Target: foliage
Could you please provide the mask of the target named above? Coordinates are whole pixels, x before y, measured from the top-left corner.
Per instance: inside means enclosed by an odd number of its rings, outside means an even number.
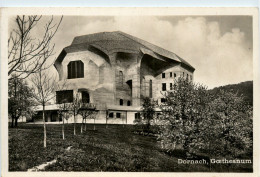
[[[216,94],[213,94],[206,89],[206,87],[201,85],[190,82],[182,78],[180,78],[174,82],[173,91],[168,91],[165,95],[166,102],[161,107],[163,114],[161,121],[159,138],[161,142],[161,146],[168,151],[175,150],[177,145],[181,145],[188,155],[195,154],[200,152],[207,151],[211,156],[218,157],[228,156],[235,157],[251,151],[252,145],[252,106],[245,104],[243,97],[237,95],[231,92],[223,91],[223,90]]]
[[[242,82],[237,84],[233,84],[217,87],[211,90],[208,91],[213,94],[220,94],[220,91],[223,90],[229,92],[231,92],[237,94],[237,96],[242,96],[246,104],[253,105],[253,81],[245,81],[247,82]]]
[[[142,111],[140,115],[140,118],[135,119],[135,124],[139,126],[136,127],[141,127],[143,132],[144,131],[150,132],[151,125],[154,120],[155,113],[155,109],[157,105],[157,103],[152,99],[148,97],[143,98]]]
[[[35,103],[33,99],[34,96],[32,90],[24,80],[18,78],[14,75],[12,75],[12,79],[10,81],[9,79],[8,92],[8,114],[10,118],[11,116],[12,122],[11,126],[13,127],[14,125],[14,120],[15,122],[15,126],[17,126],[18,122],[18,120],[21,116],[30,117],[35,114],[34,109],[33,111],[33,106],[35,106]]]
[[[199,130],[200,123],[206,114],[205,110],[207,98],[206,96],[207,94],[206,87],[201,85],[196,84],[183,78],[179,78],[173,85],[173,90],[166,92],[164,96],[166,101],[164,104],[160,105],[163,114],[160,121],[160,131],[159,138],[161,142],[161,146],[168,151],[176,149],[176,145],[182,145],[184,150],[188,153],[194,153],[195,147],[199,144],[198,140]]]
[[[253,142],[253,125],[252,106],[246,104],[243,97],[233,93],[222,90],[217,94],[213,95],[214,99],[209,103],[209,107],[211,108],[209,116],[204,118],[201,125],[201,136],[203,140],[204,149],[207,149],[213,156],[217,157],[222,156],[231,157],[235,158],[249,152],[252,148]]]

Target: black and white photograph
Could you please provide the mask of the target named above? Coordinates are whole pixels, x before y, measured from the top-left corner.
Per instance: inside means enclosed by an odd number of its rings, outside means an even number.
[[[49,10],[49,14],[38,11],[27,12],[21,10],[16,13],[11,9],[7,9],[4,23],[6,30],[1,32],[3,44],[1,48],[5,53],[1,56],[5,69],[1,71],[6,80],[4,96],[1,105],[6,111],[1,117],[5,126],[5,148],[7,172],[27,172],[31,175],[46,172],[150,172],[221,173],[242,173],[249,176],[254,173],[254,133],[253,124],[255,120],[255,95],[257,91],[253,88],[255,75],[254,70],[258,52],[255,23],[258,19],[257,11],[251,7],[246,10],[231,9],[222,12],[220,8],[207,9],[207,13],[184,13],[172,13],[176,9],[161,8],[150,13],[149,8],[126,8],[127,13],[123,13],[124,9],[116,8],[115,13],[105,13],[104,9],[96,8],[96,13],[87,13],[88,9],[75,9],[75,14]]]

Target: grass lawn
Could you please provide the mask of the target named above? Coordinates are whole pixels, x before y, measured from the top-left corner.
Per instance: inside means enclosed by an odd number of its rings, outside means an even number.
[[[56,163],[46,167],[44,171],[120,171],[137,172],[141,171],[158,172],[207,172],[211,171],[230,172],[252,172],[252,164],[236,164],[228,165],[212,164],[211,168],[206,164],[178,164],[178,159],[185,159],[184,152],[178,151],[168,154],[161,150],[159,142],[157,142],[156,137],[150,136],[146,136],[134,134],[134,127],[130,125],[108,125],[107,130],[105,125],[96,125],[96,131],[93,130],[93,125],[87,124],[87,132],[80,133],[80,124],[77,124],[77,135],[73,136],[73,124],[65,124],[65,140],[62,140],[61,131],[61,125],[47,125],[47,148],[43,148],[43,125],[29,124],[20,123],[18,128],[9,128],[9,171],[26,171],[30,168],[52,160],[57,159]],[[73,146],[69,151],[65,150],[70,146]]]

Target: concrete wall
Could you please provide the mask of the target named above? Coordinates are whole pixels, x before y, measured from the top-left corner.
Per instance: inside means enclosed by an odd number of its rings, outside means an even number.
[[[106,123],[106,109],[106,105],[120,105],[120,99],[123,99],[123,106],[127,106],[127,102],[130,101],[132,106],[141,106],[141,97],[149,97],[150,87],[150,80],[152,80],[152,98],[160,103],[164,93],[162,90],[162,83],[166,83],[166,89],[170,91],[170,83],[174,84],[174,80],[182,76],[187,77],[187,75],[193,79],[193,73],[184,68],[175,62],[169,62],[169,65],[166,61],[160,60],[160,61],[150,56],[145,55],[145,62],[141,62],[144,56],[142,53],[115,53],[111,52],[109,55],[109,64],[106,59],[90,51],[81,51],[83,52],[68,53],[61,64],[62,68],[59,73],[60,79],[60,85],[65,81],[67,82],[65,90],[73,90],[74,94],[79,90],[84,90],[88,92],[90,96],[90,102],[99,105],[104,105],[102,109],[100,107],[96,119],[96,123]],[[75,61],[80,59],[84,64],[84,78],[67,79],[67,66],[70,61]],[[116,116],[116,112],[121,113],[121,118],[117,118],[115,117],[107,119],[107,123],[111,123],[124,124],[122,123],[132,124],[135,118],[135,112],[127,111],[129,112],[121,111],[114,111]],[[157,63],[149,66],[150,60],[157,61]],[[73,117],[68,119],[68,123],[74,123]],[[79,115],[76,122],[81,123],[82,119]],[[123,77],[119,76],[121,71],[123,73]],[[165,73],[165,78],[162,78],[162,73]],[[88,120],[89,124],[94,120]],[[170,72],[172,72],[172,77],[170,77]],[[176,74],[176,78],[174,78],[174,74]]]
[[[83,52],[69,53],[62,62],[62,74],[60,74],[60,80],[59,82],[61,86],[65,80],[67,86],[62,90],[74,90],[74,93],[78,91],[78,89],[84,89],[89,92],[90,96],[90,103],[99,103],[114,104],[114,78],[109,76],[113,75],[114,71],[113,69],[107,61],[101,57],[89,51],[85,51]],[[70,61],[75,61],[80,59],[84,64],[84,78],[67,79],[67,66]]]
[[[189,80],[191,75],[193,80],[193,73],[184,68],[179,65],[177,65],[162,71],[163,72],[159,74],[156,77],[156,89],[155,87],[156,91],[154,99],[158,100],[159,105],[161,102],[161,98],[163,98],[163,95],[166,91],[162,91],[162,83],[166,83],[166,89],[167,91],[170,90],[170,83],[174,84],[174,80],[180,78],[178,77],[183,77],[183,72],[184,74],[184,78],[186,78],[188,73],[189,78]],[[162,78],[162,73],[164,73],[165,73],[165,78]],[[170,72],[172,72],[172,77],[170,77]],[[174,74],[176,74],[176,78],[174,78]]]
[[[131,105],[135,105],[137,103],[133,101],[135,98],[133,100],[133,80],[136,75],[137,75],[138,71],[137,66],[138,66],[137,59],[137,55],[135,54],[123,53],[119,53],[116,55],[115,70],[115,88],[116,88],[115,92],[116,94],[115,105],[120,105],[120,99],[123,99],[123,105],[126,106],[127,106],[127,102],[130,101]],[[123,73],[123,83],[121,82],[121,78],[120,73]],[[130,82],[131,82],[132,85],[131,86],[127,83]]]

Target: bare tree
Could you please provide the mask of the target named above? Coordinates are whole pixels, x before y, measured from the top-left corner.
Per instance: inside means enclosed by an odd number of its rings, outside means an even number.
[[[67,100],[63,100],[61,104],[58,104],[59,110],[58,109],[58,114],[62,119],[62,136],[64,141],[65,137],[65,133],[64,128],[65,130],[64,126],[65,128],[64,124],[64,120],[66,117],[66,120],[68,116],[69,104],[68,102],[67,104]]]
[[[86,132],[86,119],[94,117],[92,116],[95,115],[96,111],[96,106],[94,104],[88,103],[81,103],[80,110],[79,108],[79,113],[82,117],[81,133],[83,133],[83,127],[85,124],[85,128],[84,128]]]
[[[46,147],[46,134],[45,115],[45,109],[46,103],[52,100],[55,96],[55,90],[57,90],[64,85],[58,85],[56,79],[47,72],[47,70],[43,71],[41,70],[37,73],[33,74],[31,79],[33,87],[34,87],[34,93],[36,101],[42,105],[43,109],[42,113],[43,118],[44,134],[44,147]]]
[[[76,117],[79,113],[80,105],[81,101],[80,96],[79,94],[81,93],[77,92],[78,93],[74,94],[73,98],[73,102],[71,104],[70,102],[70,107],[69,109],[71,114],[73,115],[74,119],[74,135],[76,135]]]
[[[22,15],[15,18],[15,27],[10,33],[8,41],[8,67],[9,65],[8,73],[8,77],[13,73],[16,73],[16,76],[22,79],[26,78],[33,73],[36,73],[43,69],[43,65],[45,64],[47,59],[54,54],[54,43],[52,46],[51,42],[57,31],[61,23],[63,17],[61,17],[58,23],[55,23],[52,15],[51,19],[45,24],[43,35],[35,38],[32,36],[32,32],[35,28],[39,21],[41,20],[42,16],[33,15],[29,16]],[[13,78],[11,77],[8,78],[11,79]]]

